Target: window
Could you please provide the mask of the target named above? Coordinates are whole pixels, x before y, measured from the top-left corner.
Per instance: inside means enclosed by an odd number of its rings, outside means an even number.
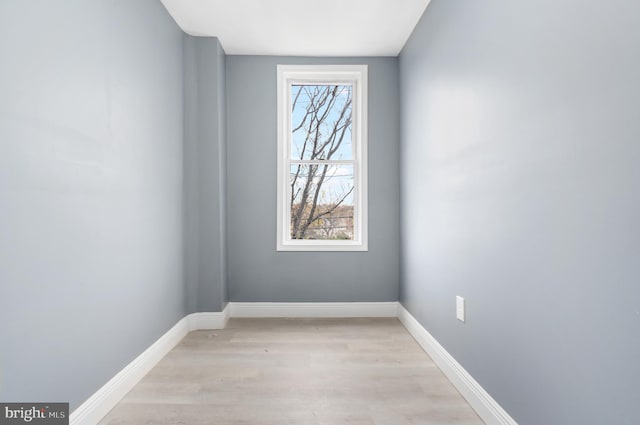
[[[298,66],[278,65],[278,126],[277,251],[367,251],[367,245],[367,65]]]

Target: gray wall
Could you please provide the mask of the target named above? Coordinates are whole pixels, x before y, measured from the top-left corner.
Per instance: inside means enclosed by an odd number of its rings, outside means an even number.
[[[185,224],[185,284],[187,288],[187,313],[221,311],[227,301],[227,290],[225,216],[225,54],[217,38],[194,37],[184,34],[185,108],[184,112]]]
[[[185,315],[182,250],[182,34],[158,0],[34,1],[4,0],[0,4],[0,234],[0,401],[69,401],[74,409]]]
[[[433,0],[400,57],[402,109],[402,191],[403,256],[401,302],[521,425],[632,425],[640,423],[640,366],[640,230],[640,154],[638,108],[640,96],[640,3],[623,0],[596,2],[542,0],[536,2]],[[467,297],[469,318],[465,325],[455,321],[454,295]]]
[[[227,164],[228,266],[230,301],[306,302],[395,301],[398,297],[399,263],[399,131],[398,58],[321,59],[257,56],[227,56]],[[341,63],[369,64],[369,252],[276,252],[276,149],[277,145],[276,64]]]

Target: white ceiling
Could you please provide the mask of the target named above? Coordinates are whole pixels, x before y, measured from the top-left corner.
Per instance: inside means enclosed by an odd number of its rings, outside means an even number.
[[[430,0],[161,0],[178,25],[188,34],[199,36],[213,36],[218,37],[227,54],[238,55],[346,56],[394,56],[398,55],[428,4]]]

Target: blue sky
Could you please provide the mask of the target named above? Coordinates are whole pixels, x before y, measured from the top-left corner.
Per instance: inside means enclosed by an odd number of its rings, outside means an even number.
[[[292,112],[292,126],[297,127],[303,118],[310,101],[309,93],[312,93],[314,89],[328,87],[320,85],[293,85],[291,89],[291,100],[292,104],[299,92],[302,91],[296,103],[296,107]],[[327,136],[330,134],[334,124],[339,118],[339,114],[346,102],[350,97],[352,89],[352,85],[340,85],[338,99],[329,112],[320,129],[322,135],[320,139],[321,142],[325,141]],[[309,127],[309,120],[307,120],[304,127],[293,133],[291,151],[291,159],[301,159],[301,153],[303,146]],[[333,155],[331,159],[338,160],[353,160],[351,124],[346,131],[344,139],[337,152]],[[311,152],[308,146],[302,159],[310,159]],[[348,107],[348,114],[351,114],[351,107]]]

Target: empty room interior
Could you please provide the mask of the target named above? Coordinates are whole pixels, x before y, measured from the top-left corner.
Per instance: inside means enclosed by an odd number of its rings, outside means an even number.
[[[0,414],[0,423],[50,423],[38,416],[56,403],[69,403],[63,419],[75,425],[184,424],[249,425],[640,425],[640,3],[628,0],[475,0],[237,0],[0,0]]]

